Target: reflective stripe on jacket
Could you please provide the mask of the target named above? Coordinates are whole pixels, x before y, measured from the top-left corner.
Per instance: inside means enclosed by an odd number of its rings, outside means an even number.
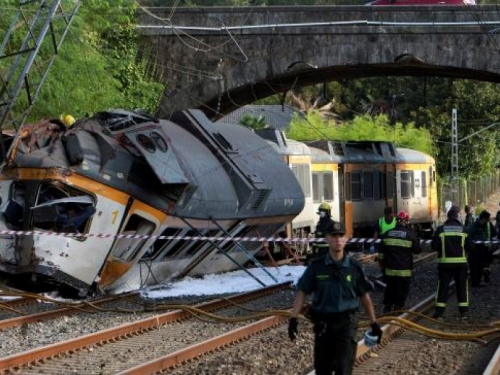
[[[438,252],[438,262],[443,265],[466,264],[467,262],[466,252],[467,246],[466,240],[467,234],[462,225],[457,219],[448,219],[445,223],[437,228],[432,241],[432,246],[433,250]]]
[[[383,262],[384,272],[386,276],[393,276],[410,277],[412,274],[413,258],[413,254],[417,254],[421,252],[420,244],[414,233],[404,226],[398,224],[391,230],[385,233],[382,237],[381,246],[379,250],[379,257]]]

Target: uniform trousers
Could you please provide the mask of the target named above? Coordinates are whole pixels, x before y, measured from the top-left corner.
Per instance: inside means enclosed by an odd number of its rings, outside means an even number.
[[[387,274],[384,278],[386,285],[383,304],[387,306],[393,306],[396,308],[403,308],[405,304],[410,288],[411,281],[411,277],[395,276],[387,276]]]
[[[314,365],[316,375],[331,375],[333,371],[337,375],[350,375],[354,364],[357,346],[357,343],[355,339],[357,331],[357,322],[355,312],[347,312],[326,316],[321,316],[313,315],[315,340],[314,351]]]
[[[473,249],[468,256],[468,261],[470,270],[471,280],[471,286],[475,287],[479,286],[483,275],[484,269],[486,268],[490,269],[493,257],[490,248],[483,244],[476,244]]]
[[[448,297],[449,285],[452,279],[455,281],[457,300],[460,313],[461,312],[467,312],[469,305],[467,287],[467,273],[468,271],[466,263],[450,266],[438,266],[438,275],[439,279],[438,284],[438,293],[436,303],[436,310],[444,310]]]

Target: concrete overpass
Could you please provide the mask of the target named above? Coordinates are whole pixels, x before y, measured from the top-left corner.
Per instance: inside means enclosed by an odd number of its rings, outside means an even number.
[[[213,8],[215,7],[177,9],[169,20],[171,8],[151,8],[141,13],[140,28],[142,46],[158,69],[166,88],[157,116],[164,117],[177,108],[200,107],[213,119],[240,106],[289,89],[338,79],[377,76],[425,75],[451,77],[500,82],[500,10],[495,6],[372,7],[368,6],[290,6],[286,7]]]

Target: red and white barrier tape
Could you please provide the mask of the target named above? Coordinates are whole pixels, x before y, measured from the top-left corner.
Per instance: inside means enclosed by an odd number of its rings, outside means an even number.
[[[220,242],[230,240],[230,241],[253,242],[274,242],[301,243],[324,242],[324,238],[306,238],[294,237],[290,238],[272,237],[259,237],[237,236],[231,237],[181,236],[144,235],[118,234],[92,233],[81,234],[77,233],[54,232],[46,231],[26,231],[0,230],[0,236],[10,235],[19,236],[37,235],[57,237],[96,238],[113,238],[136,239],[148,239],[177,240],[200,241],[215,241]],[[346,241],[351,244],[356,243],[380,243],[382,239],[364,238],[351,238]],[[494,240],[490,241],[474,241],[474,243],[495,244],[500,242],[499,240]],[[428,239],[426,240],[420,240],[420,243],[429,244],[433,241]]]

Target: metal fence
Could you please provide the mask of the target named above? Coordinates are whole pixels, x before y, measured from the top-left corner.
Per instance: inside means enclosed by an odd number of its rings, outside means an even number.
[[[438,187],[438,197],[440,214],[446,212],[446,208],[445,206],[448,201],[459,205],[462,209],[467,204],[476,208],[482,207],[482,204],[488,200],[491,195],[500,191],[500,171],[494,174],[473,180],[467,180],[463,178],[459,178],[451,179],[441,178]]]

